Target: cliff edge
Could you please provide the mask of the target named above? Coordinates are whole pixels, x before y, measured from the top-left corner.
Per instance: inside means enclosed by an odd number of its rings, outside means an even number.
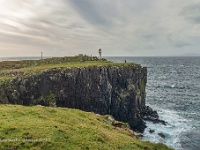
[[[74,67],[69,68],[64,66],[57,68],[52,68],[39,73],[26,76],[20,75],[2,84],[0,88],[0,103],[19,104],[28,106],[29,105],[39,105],[75,108],[104,115],[105,114],[110,114],[117,120],[129,123],[130,127],[135,130],[142,132],[145,128],[145,124],[142,118],[142,113],[145,109],[145,88],[147,80],[147,69],[135,64],[123,65],[118,65],[114,63],[107,65],[101,65]],[[2,74],[6,75],[5,69]]]

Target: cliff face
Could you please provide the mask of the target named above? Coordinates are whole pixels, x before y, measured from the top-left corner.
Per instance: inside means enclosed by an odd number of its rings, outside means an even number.
[[[29,77],[23,78],[18,77],[10,83],[1,87],[0,90],[0,103],[7,103],[27,105],[38,105],[36,104],[45,105],[56,105],[59,107],[65,107],[76,108],[87,111],[90,111],[101,114],[109,114],[113,116],[116,120],[124,121],[129,123],[132,129],[135,129],[141,131],[144,129],[145,125],[141,117],[142,112],[145,107],[145,88],[147,80],[147,69],[139,66],[103,66],[101,67],[71,68],[56,69],[49,71],[43,73],[38,75],[33,75]]]

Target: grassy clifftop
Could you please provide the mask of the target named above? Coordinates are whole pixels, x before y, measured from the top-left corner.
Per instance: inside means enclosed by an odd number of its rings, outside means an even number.
[[[44,59],[38,60],[31,60],[13,61],[6,61],[0,62],[0,70],[18,69],[27,68],[32,68],[36,67],[41,66],[40,69],[44,69],[41,67],[45,67],[46,66],[50,68],[52,67],[52,68],[56,66],[62,67],[80,67],[89,66],[89,63],[91,63],[91,66],[97,66],[112,65],[116,66],[127,65],[133,65],[133,63],[115,63],[108,61],[105,59],[99,59],[96,57],[89,56],[85,55],[79,55],[81,56],[76,56],[60,57],[56,57]]]
[[[94,66],[128,66],[132,65],[139,66],[141,65],[130,63],[115,63],[108,61],[104,59],[99,59],[96,57],[92,57],[84,55],[79,55],[81,56],[65,57],[60,57],[50,58],[39,60],[33,60],[13,61],[6,61],[0,62],[0,83],[5,81],[6,80],[10,80],[18,76],[28,76],[34,74],[36,74],[53,69],[66,68],[76,68]]]
[[[106,121],[106,116],[102,116],[94,113],[84,112],[80,110],[65,108],[61,108],[43,107],[39,106],[29,107],[14,105],[0,105],[0,112],[1,110],[0,119],[0,149],[21,150],[21,149],[44,150],[57,150],[62,149],[77,150],[81,149],[92,150],[115,150],[119,149],[126,150],[135,150],[144,149],[148,150],[154,149],[160,150],[169,149],[165,145],[161,144],[153,144],[149,142],[144,142],[140,141],[133,137],[133,133],[128,130],[119,127],[115,127]]]

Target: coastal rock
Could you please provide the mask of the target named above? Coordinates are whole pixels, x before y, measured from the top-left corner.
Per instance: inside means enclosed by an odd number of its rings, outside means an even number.
[[[164,125],[167,125],[167,122],[163,120],[159,119],[159,116],[156,110],[155,112],[151,107],[147,106],[146,106],[141,110],[143,110],[141,114],[143,119],[147,121],[150,121],[154,123],[160,123]]]
[[[8,99],[5,91],[4,88],[0,88],[0,95],[1,95],[0,99],[0,103],[5,103],[3,104],[8,103]]]
[[[100,114],[108,114],[113,116],[117,120],[129,123],[130,127],[135,130],[142,132],[146,126],[143,120],[144,116],[150,116],[153,114],[156,119],[158,115],[150,108],[145,106],[145,99],[146,95],[145,90],[147,79],[147,69],[140,66],[104,66],[100,67],[93,67],[71,68],[63,68],[50,70],[37,75],[33,75],[24,78],[22,77],[17,78],[12,81],[6,86],[0,88],[1,92],[0,95],[1,103],[6,103],[27,105],[45,105],[43,106],[55,105],[61,107],[75,108]]]
[[[159,136],[163,138],[165,138],[165,135],[162,133],[158,133]]]
[[[153,129],[149,129],[149,133],[154,133],[156,131]]]

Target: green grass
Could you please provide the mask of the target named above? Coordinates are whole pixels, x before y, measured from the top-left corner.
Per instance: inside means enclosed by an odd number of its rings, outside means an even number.
[[[28,107],[16,105],[0,105],[0,149],[14,149],[21,150],[25,149],[40,150],[79,150],[83,149],[88,150],[115,150],[119,149],[124,150],[154,149],[160,150],[169,149],[165,145],[161,144],[153,144],[149,142],[143,142],[131,136],[131,133],[125,130],[120,130],[110,124],[106,124],[104,120],[105,116],[98,115],[96,114],[74,109],[62,108],[44,107],[36,106]]]
[[[6,61],[0,62],[0,69],[1,71],[17,69],[16,70],[23,68],[33,68],[37,67],[43,69],[43,67],[47,66],[48,68],[57,67],[62,67],[67,65],[67,67],[88,66],[89,64],[87,63],[93,63],[93,65],[95,65],[99,66],[107,64],[108,65],[112,64],[116,64],[118,63],[113,63],[104,59],[99,59],[96,57],[92,57],[84,55],[82,56],[64,57],[60,57],[44,59],[40,60],[31,60],[13,61]]]
[[[0,76],[0,84],[2,83],[6,83],[4,82],[9,81],[13,79],[13,77],[11,76]]]
[[[132,63],[115,63],[108,61],[104,59],[99,59],[96,57],[91,57],[83,55],[83,56],[68,57],[52,58],[45,59],[41,60],[33,60],[13,61],[8,61],[0,62],[0,84],[2,84],[2,82],[11,80],[16,77],[19,76],[30,76],[34,74],[39,74],[45,71],[51,70],[53,69],[72,68],[78,68],[94,66],[100,67],[101,66],[140,66],[140,65]]]
[[[106,61],[87,61],[85,62],[72,62],[57,64],[49,64],[37,66],[33,66],[16,69],[4,69],[0,70],[0,82],[5,80],[6,79],[13,79],[12,75],[13,76],[17,77],[18,75],[29,76],[35,74],[39,74],[45,71],[51,70],[54,69],[71,68],[80,68],[85,67],[98,66],[96,67],[105,66],[130,66],[134,64],[130,63],[114,63]],[[4,75],[1,75],[2,74]]]

